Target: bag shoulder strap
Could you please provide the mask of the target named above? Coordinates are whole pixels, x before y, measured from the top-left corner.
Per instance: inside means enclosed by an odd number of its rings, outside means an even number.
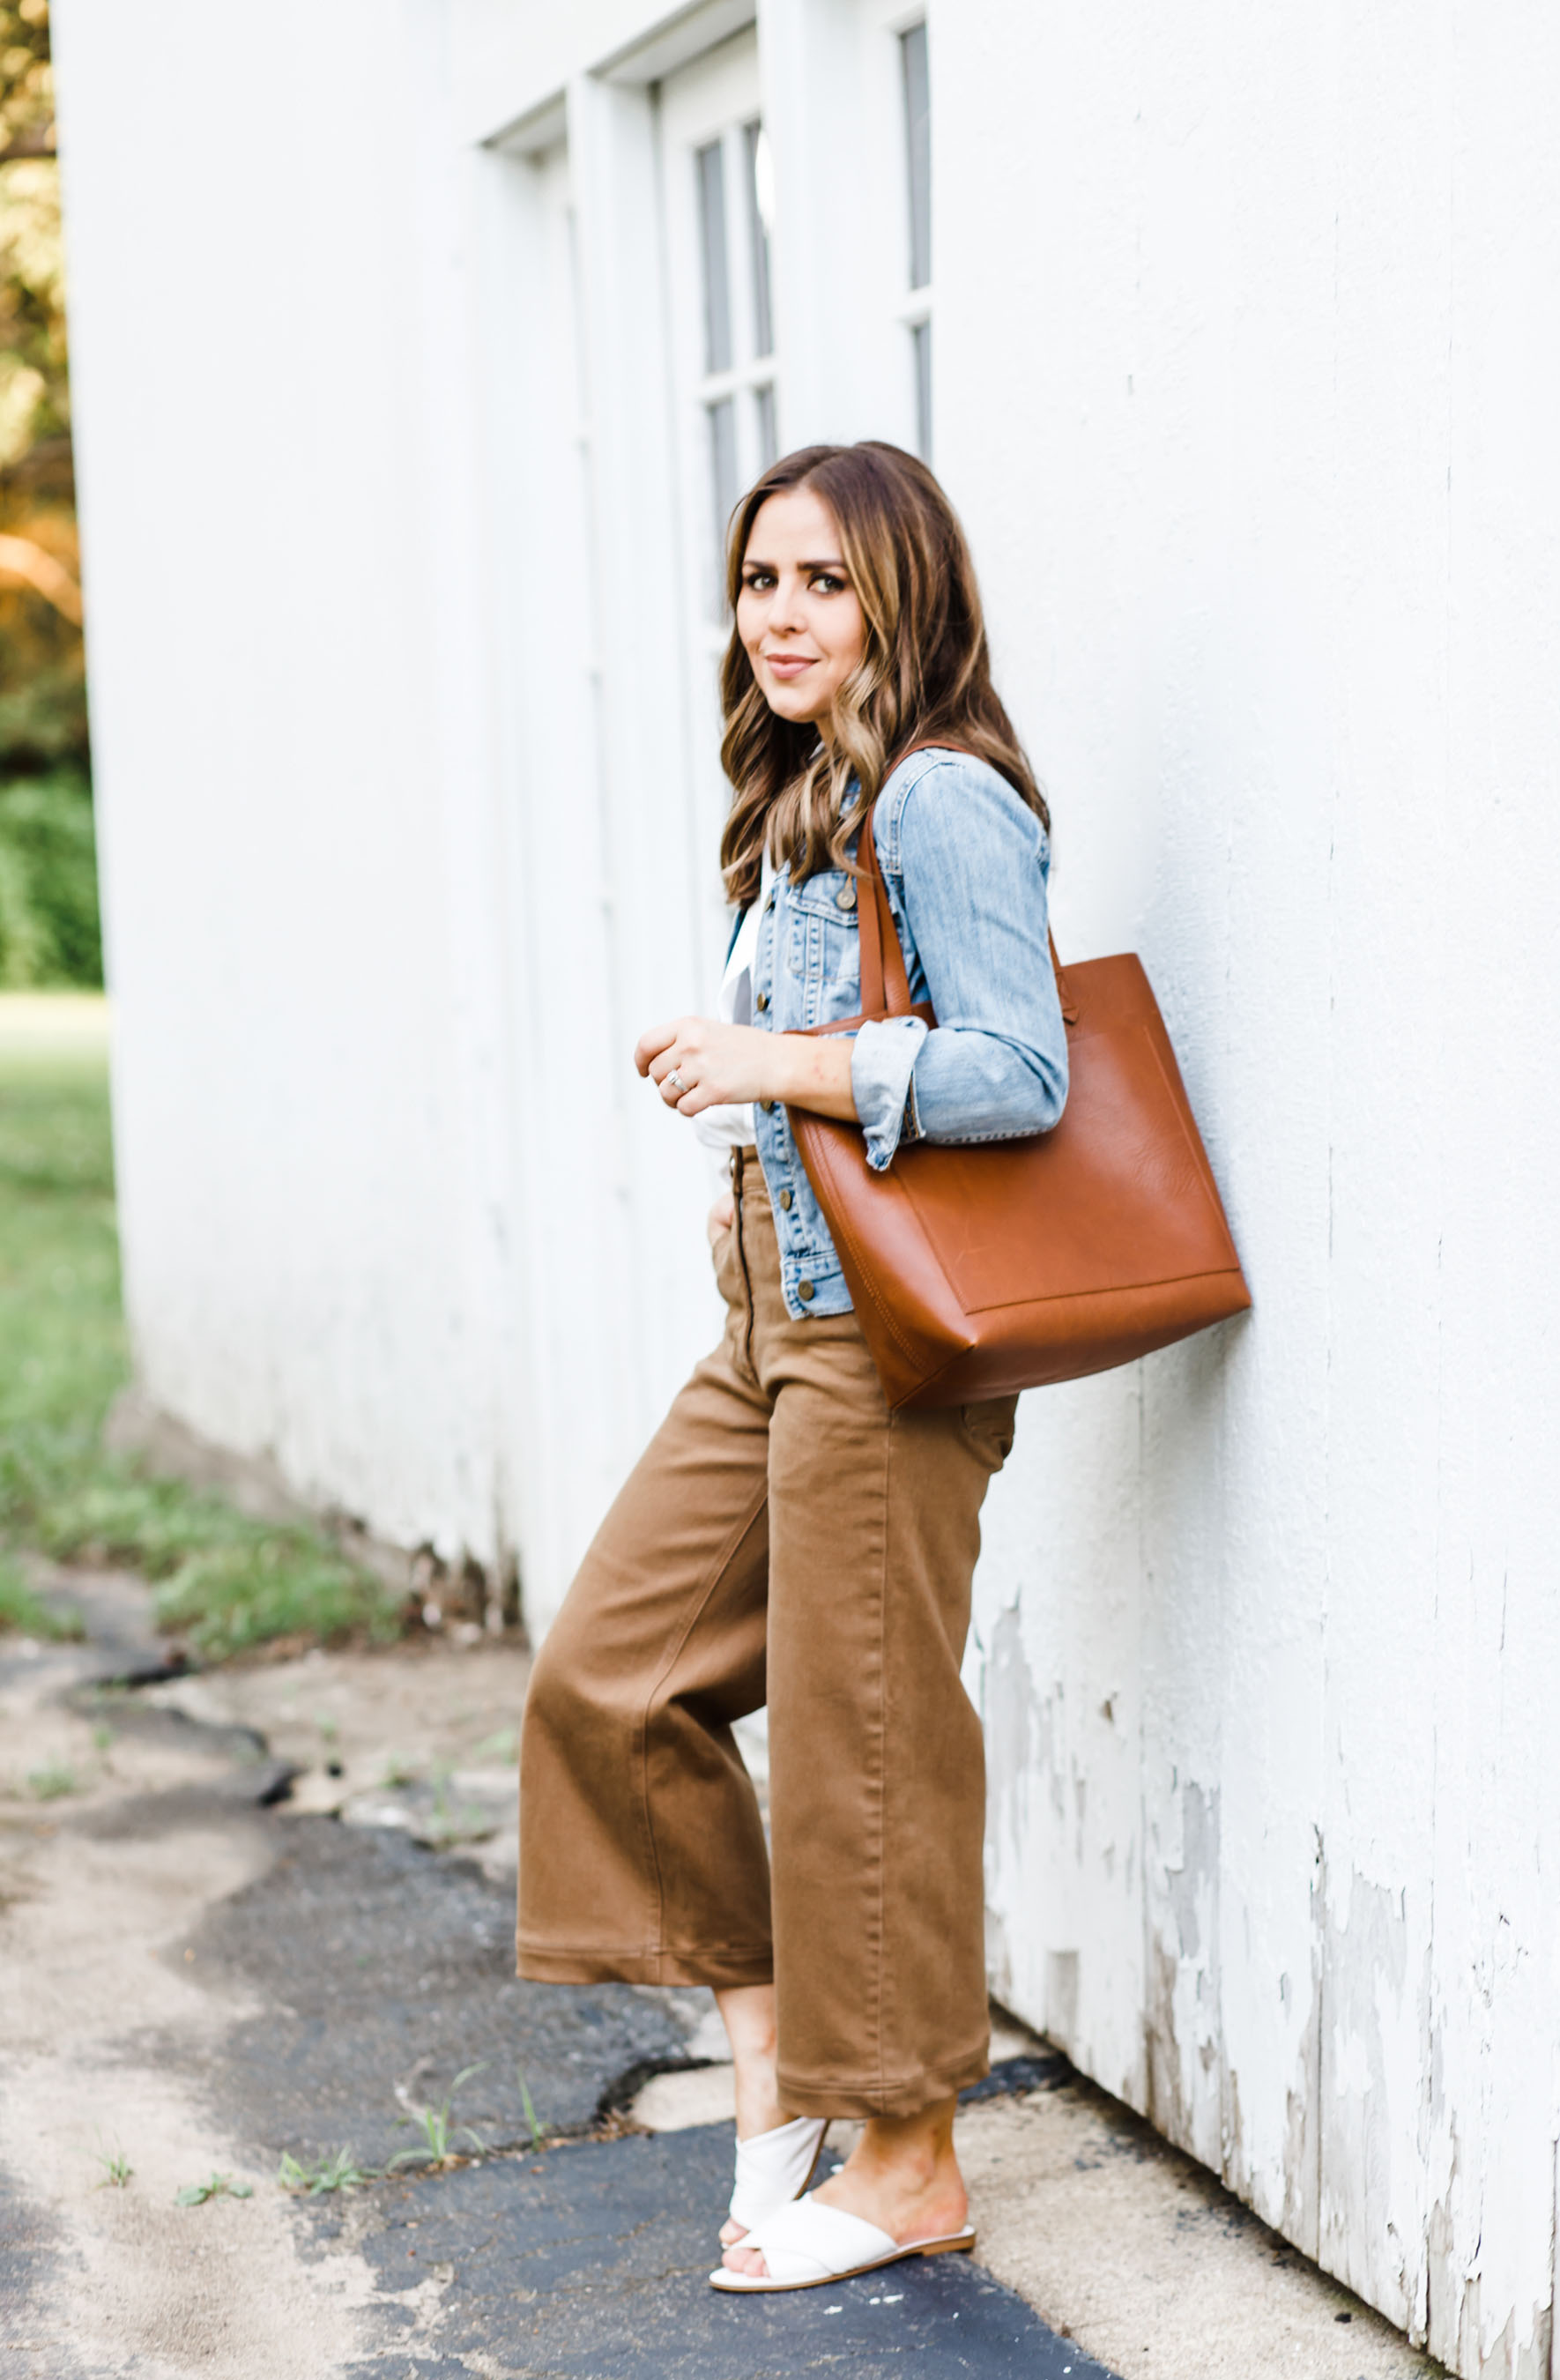
[[[858,846],[858,913],[862,1014],[868,1017],[901,1016],[911,1014],[912,1004],[903,953],[882,874],[876,844],[875,801],[865,813]]]
[[[881,869],[874,834],[877,795],[865,812],[857,847],[858,872],[865,891],[870,885],[870,898],[858,897],[862,1014],[871,1020],[913,1013],[903,954]],[[1079,1013],[1048,927],[1047,939],[1064,1023],[1075,1024]],[[970,748],[943,738],[928,738],[911,746],[897,756],[884,780],[905,760],[923,749],[947,750],[978,758]]]

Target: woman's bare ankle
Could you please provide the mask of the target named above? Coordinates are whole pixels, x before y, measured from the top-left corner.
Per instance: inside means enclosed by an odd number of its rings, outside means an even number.
[[[739,1986],[716,1992],[717,2002],[733,2054],[736,2125],[739,2139],[749,2139],[786,2122],[789,2113],[780,2104],[777,2077],[778,2034],[773,1986]]]
[[[780,2104],[773,2068],[744,2073],[741,2066],[736,2070],[735,2107],[737,2137],[745,2142],[788,2122],[790,2114]]]
[[[816,2192],[819,2199],[862,2216],[899,2240],[951,2236],[964,2229],[968,2217],[968,2199],[952,2141],[952,2100],[912,2119],[869,2119],[846,2165]]]

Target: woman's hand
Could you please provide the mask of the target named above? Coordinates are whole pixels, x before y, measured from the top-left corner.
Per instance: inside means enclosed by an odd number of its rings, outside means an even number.
[[[690,1117],[711,1106],[780,1098],[776,1060],[780,1038],[755,1027],[725,1024],[696,1016],[685,1016],[643,1034],[635,1050],[636,1071],[654,1081],[667,1103]]]
[[[634,1054],[636,1070],[652,1080],[665,1103],[689,1118],[712,1106],[779,1100],[853,1122],[857,1119],[851,1080],[850,1038],[773,1033],[688,1015],[642,1034]]]

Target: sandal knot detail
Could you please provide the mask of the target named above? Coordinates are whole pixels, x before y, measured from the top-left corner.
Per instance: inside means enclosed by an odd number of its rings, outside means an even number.
[[[735,2144],[735,2182],[729,2208],[730,2217],[750,2233],[760,2222],[796,2198],[810,2186],[828,2131],[827,2119],[801,2117]]]
[[[733,2293],[792,2290],[833,2284],[909,2257],[973,2251],[976,2240],[973,2229],[901,2243],[874,2225],[840,2208],[818,2202],[810,2192],[751,2228],[740,2245],[762,2253],[768,2270],[763,2277],[740,2273],[722,2265],[707,2276],[713,2288]]]

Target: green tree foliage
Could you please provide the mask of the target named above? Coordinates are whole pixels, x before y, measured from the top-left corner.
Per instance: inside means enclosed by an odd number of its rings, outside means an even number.
[[[87,711],[70,421],[64,266],[47,0],[0,0],[0,987],[101,982]]]
[[[0,92],[0,164],[19,156],[54,156],[54,98],[50,64],[48,0],[0,0],[0,73],[5,78]]]

